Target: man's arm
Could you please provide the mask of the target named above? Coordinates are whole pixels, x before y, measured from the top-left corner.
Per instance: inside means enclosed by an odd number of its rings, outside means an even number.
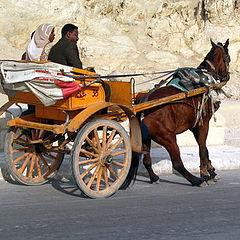
[[[66,56],[69,67],[70,66],[82,69],[82,63],[79,57],[79,52],[76,44],[75,43],[71,43],[71,45],[70,43],[66,50]]]

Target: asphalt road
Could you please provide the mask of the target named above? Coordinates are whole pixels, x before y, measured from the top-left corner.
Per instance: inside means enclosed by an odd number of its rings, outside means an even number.
[[[38,187],[29,187],[0,182],[0,239],[8,240],[29,239],[89,239],[175,239],[203,240],[239,239],[240,229],[240,171],[224,171],[219,173],[221,178],[218,183],[202,188],[190,186],[184,179],[174,175],[161,175],[161,184],[150,185],[146,178],[138,176],[136,183],[130,189],[118,191],[115,195],[107,199],[91,199],[85,198],[72,182],[61,182],[57,181]]]

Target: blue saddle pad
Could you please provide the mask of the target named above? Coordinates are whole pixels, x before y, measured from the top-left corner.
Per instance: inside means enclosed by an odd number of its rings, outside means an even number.
[[[179,89],[184,92],[188,92],[188,91],[180,82],[180,78],[176,77],[177,78],[173,78],[167,85],[169,86],[170,85],[175,87]]]

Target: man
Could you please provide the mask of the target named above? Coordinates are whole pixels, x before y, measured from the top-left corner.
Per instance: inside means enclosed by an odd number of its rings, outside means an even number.
[[[67,24],[65,25],[64,25],[61,31],[62,38],[51,48],[48,58],[50,60],[53,62],[65,65],[82,69],[82,63],[79,57],[79,52],[77,47],[78,35],[78,27],[72,24]]]

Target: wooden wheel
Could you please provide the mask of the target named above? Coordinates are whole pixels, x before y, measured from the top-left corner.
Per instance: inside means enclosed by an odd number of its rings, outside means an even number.
[[[6,136],[5,151],[6,157],[6,161],[9,172],[14,179],[18,182],[22,184],[29,185],[40,185],[46,183],[51,178],[55,175],[63,159],[64,154],[59,152],[58,151],[59,136],[56,135],[50,132],[41,130],[16,127],[17,128],[11,128]]]
[[[130,167],[131,159],[131,146],[129,136],[121,125],[115,121],[103,119],[99,119],[88,123],[80,130],[75,140],[72,152],[72,162],[73,172],[76,182],[79,187],[88,197],[95,198],[107,197],[115,193],[119,189],[126,178]]]

